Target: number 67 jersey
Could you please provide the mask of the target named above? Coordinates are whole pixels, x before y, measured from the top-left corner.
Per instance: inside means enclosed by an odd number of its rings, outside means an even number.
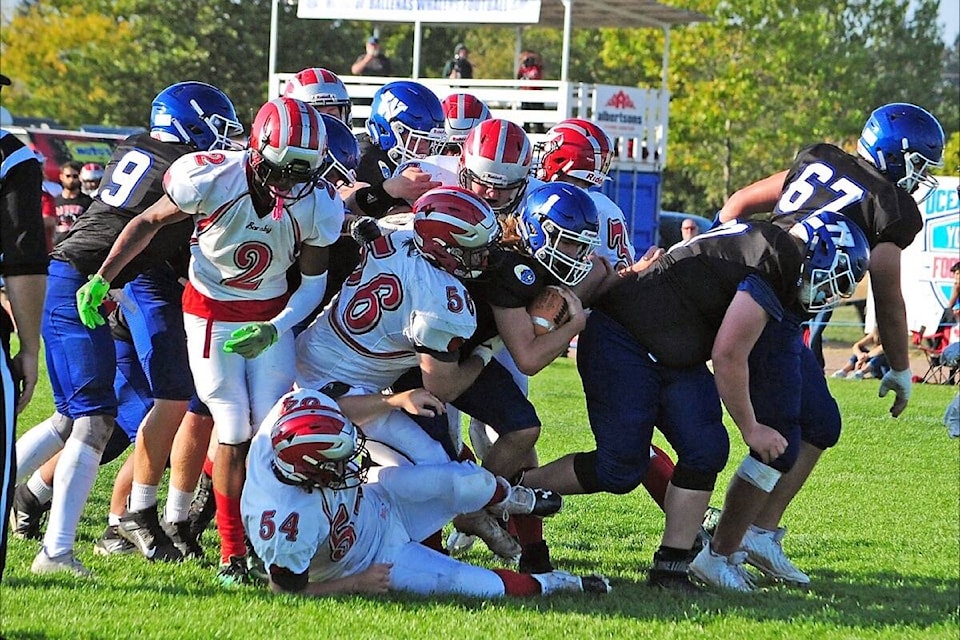
[[[439,358],[455,357],[460,347],[476,329],[475,307],[463,283],[445,271],[433,266],[414,246],[412,231],[400,230],[384,236],[362,249],[360,264],[347,279],[338,295],[314,322],[297,339],[297,383],[300,387],[319,389],[331,382],[340,382],[372,393],[388,388],[405,370],[419,366],[418,353],[427,353]]]

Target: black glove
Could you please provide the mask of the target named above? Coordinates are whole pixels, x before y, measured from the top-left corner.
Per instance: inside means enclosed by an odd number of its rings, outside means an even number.
[[[359,216],[350,223],[350,235],[358,244],[362,245],[371,243],[382,235],[381,230],[375,218],[368,216]]]

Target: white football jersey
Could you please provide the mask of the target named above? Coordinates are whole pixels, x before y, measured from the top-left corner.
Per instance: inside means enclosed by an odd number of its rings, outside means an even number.
[[[421,159],[410,160],[405,162],[398,166],[393,175],[395,176],[399,175],[407,168],[413,166],[419,167],[424,172],[430,174],[432,180],[441,182],[443,186],[459,186],[459,156],[432,155]]]
[[[298,574],[308,570],[310,582],[319,582],[363,571],[372,564],[381,545],[388,513],[379,496],[362,494],[360,488],[337,490],[315,490],[309,492],[302,488],[282,483],[272,469],[273,451],[270,433],[280,409],[275,406],[252,440],[249,452],[247,473],[241,497],[241,513],[244,527],[255,551],[267,567],[277,565]]]
[[[347,279],[338,295],[314,322],[297,338],[297,384],[302,387],[320,389],[332,380],[369,390],[378,391],[390,386],[405,370],[419,366],[418,350],[454,352],[476,329],[475,306],[463,283],[448,273],[434,266],[413,248],[413,231],[398,230],[362,248],[359,266]]]
[[[190,283],[202,294],[215,300],[269,300],[283,295],[287,290],[286,271],[294,264],[302,243],[322,247],[332,244],[339,236],[344,216],[344,205],[333,187],[322,181],[310,194],[300,200],[286,203],[278,220],[272,213],[262,217],[257,214],[250,195],[246,172],[246,151],[188,153],[172,164],[164,179],[166,193],[181,210],[194,216],[195,230],[191,242]]]
[[[606,258],[615,269],[620,269],[635,263],[635,251],[625,219],[624,213],[617,204],[601,192],[593,190],[588,191],[597,208],[599,221],[599,232],[600,244],[595,251],[596,255]]]

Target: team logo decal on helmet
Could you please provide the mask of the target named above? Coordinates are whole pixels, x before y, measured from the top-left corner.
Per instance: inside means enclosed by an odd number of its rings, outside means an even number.
[[[832,212],[820,212],[806,217],[791,227],[790,234],[805,242],[805,253],[801,270],[798,298],[805,311],[814,312],[835,308],[844,298],[852,296],[858,283],[864,276],[869,266],[869,243],[863,231],[844,215]]]
[[[500,236],[500,228],[495,215],[487,203],[473,193],[456,186],[432,188],[414,203],[413,235],[415,244],[421,254],[440,268],[457,277],[464,278],[477,278],[488,267],[492,247]]]
[[[857,147],[859,155],[872,163],[877,169],[900,187],[913,195],[922,185],[925,189],[918,199],[922,202],[937,186],[937,180],[928,173],[931,167],[943,166],[944,135],[941,125],[933,115],[918,106],[906,103],[891,103],[874,110],[862,130]]]
[[[191,145],[199,151],[242,148],[231,139],[242,134],[243,128],[238,119],[234,106],[224,93],[214,86],[199,82],[189,81],[171,85],[159,93],[153,100],[150,121],[150,135],[164,142],[177,142]]]
[[[384,85],[374,94],[371,106],[371,114],[366,123],[366,128],[372,142],[385,151],[395,164],[405,161],[437,154],[441,151],[446,135],[444,128],[444,115],[440,101],[432,91],[417,82],[409,81],[396,81]]]
[[[529,193],[520,209],[519,231],[527,252],[563,284],[574,286],[583,280],[592,268],[591,255],[600,242],[597,209],[591,197],[582,189],[566,183],[553,182],[541,185]]]
[[[363,483],[367,469],[364,437],[342,413],[333,399],[317,391],[302,389],[284,395],[280,414],[270,433],[274,455],[273,464],[274,473],[283,482],[308,488],[342,489],[355,487]]]

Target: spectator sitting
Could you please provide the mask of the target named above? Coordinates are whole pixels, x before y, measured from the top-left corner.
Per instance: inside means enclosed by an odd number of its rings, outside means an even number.
[[[946,304],[940,322],[940,328],[948,327],[960,321],[960,313],[957,308],[960,301],[960,261],[956,261],[951,267],[950,271],[953,275],[954,281],[952,286],[950,298]]]
[[[371,76],[390,76],[392,73],[392,66],[389,58],[383,53],[377,36],[371,36],[366,42],[366,49],[364,54],[358,57],[351,67],[351,71],[354,75]]]
[[[454,48],[454,57],[446,62],[442,74],[443,77],[451,79],[473,79],[473,71],[472,64],[468,61],[469,51],[463,43],[457,43]]]
[[[832,374],[833,378],[849,378],[860,379],[872,377],[880,379],[890,368],[883,351],[878,330],[874,328],[872,332],[867,334],[853,345],[852,352],[847,365]]]

